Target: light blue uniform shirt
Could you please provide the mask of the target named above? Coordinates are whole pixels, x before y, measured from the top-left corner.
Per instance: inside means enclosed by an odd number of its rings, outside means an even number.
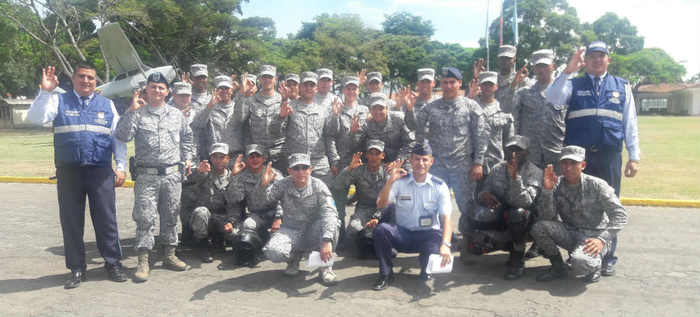
[[[396,206],[395,214],[396,224],[409,230],[441,230],[439,215],[450,215],[452,212],[452,205],[450,193],[448,187],[445,182],[436,178],[430,174],[428,174],[424,183],[417,183],[413,177],[413,173],[398,180],[392,186],[389,196],[389,203]],[[425,223],[422,227],[420,221],[422,217],[430,217],[430,224]]]

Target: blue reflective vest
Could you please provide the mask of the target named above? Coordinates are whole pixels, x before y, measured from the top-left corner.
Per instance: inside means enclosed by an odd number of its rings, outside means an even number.
[[[581,146],[585,148],[612,149],[621,151],[624,134],[623,111],[626,100],[626,80],[607,74],[601,81],[599,93],[595,91],[592,78],[586,75],[572,79],[572,93],[568,109],[564,144]]]
[[[95,94],[87,106],[82,106],[81,101],[73,91],[69,91],[58,96],[58,113],[53,121],[54,137],[55,161],[56,167],[77,166],[110,166],[113,152],[111,132],[112,123],[114,119],[110,100],[99,95]]]

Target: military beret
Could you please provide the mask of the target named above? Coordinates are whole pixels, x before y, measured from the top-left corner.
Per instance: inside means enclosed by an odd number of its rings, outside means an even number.
[[[162,73],[158,72],[154,72],[150,74],[147,79],[147,83],[152,83],[150,82],[157,83],[162,83],[166,85],[166,87],[169,87],[169,84],[166,78]]]
[[[457,68],[453,67],[443,67],[442,70],[442,78],[454,78],[458,80],[462,80],[462,78],[463,78],[461,73]]]
[[[415,143],[412,148],[411,151],[412,154],[421,155],[421,156],[428,155],[432,155],[432,149],[428,143]]]

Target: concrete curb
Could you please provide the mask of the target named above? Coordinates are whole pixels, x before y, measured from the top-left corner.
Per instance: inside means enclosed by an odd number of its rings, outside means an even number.
[[[700,209],[700,201],[696,200],[678,200],[656,199],[630,198],[622,197],[621,201],[623,205],[634,206],[672,207],[679,208],[696,208]],[[0,183],[20,183],[43,184],[55,184],[57,180],[48,178],[34,177],[24,177],[0,176]],[[134,184],[132,180],[127,180],[123,186],[123,187],[132,188]],[[351,196],[354,192],[354,187],[351,187],[349,193]]]

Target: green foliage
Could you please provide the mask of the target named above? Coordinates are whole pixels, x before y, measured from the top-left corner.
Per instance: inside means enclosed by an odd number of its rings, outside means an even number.
[[[614,13],[608,12],[592,23],[592,28],[599,40],[600,40],[608,44],[611,53],[630,54],[642,49],[644,45],[644,38],[637,35],[637,28],[631,24],[627,18],[620,18]]]
[[[421,36],[423,37],[430,38],[434,33],[434,28],[431,21],[422,19],[422,17],[413,15],[407,12],[397,12],[389,15],[385,15],[385,20],[382,24],[384,32],[388,34],[399,35]]]
[[[657,48],[646,48],[628,55],[615,54],[611,54],[610,72],[629,80],[633,86],[640,84],[673,83],[678,83],[682,82],[682,77],[686,72],[685,67],[675,62],[663,49]]]

